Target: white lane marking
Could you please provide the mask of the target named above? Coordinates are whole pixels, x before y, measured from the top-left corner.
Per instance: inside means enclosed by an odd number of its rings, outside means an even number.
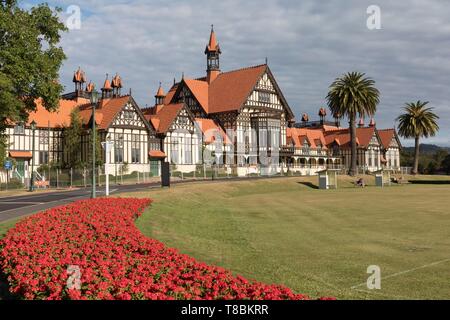
[[[381,280],[390,278],[394,277],[408,273],[422,269],[440,264],[445,262],[449,262],[450,261],[450,258],[430,263],[425,265],[410,269],[399,272],[383,277],[381,277]],[[368,284],[365,282],[351,287],[351,289],[352,289],[359,290],[355,288]]]
[[[34,207],[35,206],[48,204],[60,202],[68,202],[66,201],[72,202],[73,199],[85,198],[86,196],[87,195],[82,195],[80,196],[72,197],[68,198],[55,200],[43,203],[38,203],[26,206],[24,206],[17,208],[10,209],[2,211],[0,211],[0,215],[11,211],[20,210],[26,208]]]

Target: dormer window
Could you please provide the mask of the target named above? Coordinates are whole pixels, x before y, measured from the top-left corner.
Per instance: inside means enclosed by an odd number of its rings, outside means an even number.
[[[14,134],[25,134],[25,130],[24,123],[22,122],[18,123],[14,128]]]
[[[270,103],[270,94],[266,92],[259,92],[259,101],[263,103]]]

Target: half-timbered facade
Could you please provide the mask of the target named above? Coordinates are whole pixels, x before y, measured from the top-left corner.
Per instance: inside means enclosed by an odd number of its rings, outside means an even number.
[[[380,129],[378,131],[382,144],[382,164],[384,168],[389,169],[398,170],[400,167],[400,157],[401,143],[395,129]]]
[[[36,101],[37,111],[30,113],[27,123],[13,123],[7,128],[8,146],[8,156],[14,160],[15,164],[10,176],[18,178],[23,182],[27,182],[31,175],[31,163],[34,158],[33,165],[35,172],[39,166],[51,164],[61,166],[68,162],[68,155],[64,146],[64,129],[71,126],[71,112],[77,109],[81,118],[83,129],[80,138],[80,160],[88,165],[92,144],[91,134],[92,120],[92,106],[89,99],[90,92],[95,89],[92,83],[84,87],[85,77],[83,71],[79,70],[74,74],[75,91],[64,95],[59,102],[58,111],[49,113],[42,105],[40,99]],[[102,96],[96,105],[95,120],[100,142],[108,140],[112,141],[113,145],[109,153],[101,152],[100,162],[109,167],[110,174],[121,174],[122,165],[126,164],[130,172],[152,172],[150,154],[162,149],[161,139],[157,137],[156,131],[146,119],[140,108],[131,95],[121,95],[122,80],[117,74],[110,82],[107,78],[102,89]],[[34,134],[34,155],[32,154],[33,146],[33,132],[30,127],[33,122],[37,125]],[[159,162],[153,170],[155,174],[159,174]],[[36,172],[38,179],[40,175]]]
[[[287,146],[286,129],[293,120],[294,116],[277,83],[270,69],[267,64],[221,73],[219,61],[221,50],[216,40],[215,31],[211,30],[210,40],[205,50],[207,58],[207,73],[206,77],[195,79],[190,79],[183,76],[180,82],[173,85],[164,101],[167,104],[185,103],[191,113],[197,118],[206,118],[214,120],[224,131],[232,132],[232,157],[229,153],[225,159],[231,159],[231,163],[240,166],[251,164],[258,164],[269,167],[273,166],[278,167],[280,162],[279,157],[280,151],[283,146]]]
[[[163,151],[166,157],[166,161],[175,165],[183,165],[179,170],[193,171],[195,169],[194,165],[198,163],[200,156],[199,143],[200,139],[194,123],[194,119],[189,109],[185,103],[167,104],[163,103],[165,96],[163,89],[160,87],[155,97],[155,106],[143,110],[145,117],[152,125],[155,128],[158,138],[162,140]]]

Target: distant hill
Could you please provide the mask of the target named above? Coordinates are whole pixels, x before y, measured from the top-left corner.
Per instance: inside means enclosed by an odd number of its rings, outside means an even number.
[[[444,150],[448,152],[450,152],[450,148],[448,147],[442,147],[432,144],[420,144],[420,150],[421,154],[433,154],[440,150]],[[414,152],[414,147],[405,147],[404,146],[403,151],[408,152]]]

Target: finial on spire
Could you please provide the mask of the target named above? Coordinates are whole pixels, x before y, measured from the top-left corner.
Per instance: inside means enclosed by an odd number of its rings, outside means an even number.
[[[176,83],[176,78],[174,77],[173,81],[173,85],[177,84]]]
[[[269,58],[265,57],[265,64],[268,65],[268,59]]]
[[[184,70],[182,73],[182,80],[184,80]]]
[[[211,24],[211,32],[214,32],[214,26],[215,25]]]

